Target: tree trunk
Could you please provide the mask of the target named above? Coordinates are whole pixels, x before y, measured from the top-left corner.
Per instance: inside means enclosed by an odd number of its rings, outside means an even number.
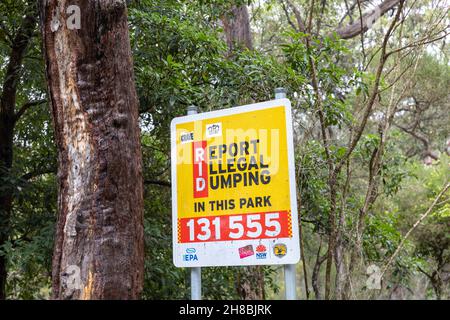
[[[10,221],[12,205],[12,189],[8,182],[4,183],[9,175],[12,164],[13,152],[12,146],[13,141],[12,127],[5,116],[2,113],[0,121],[0,180],[1,184],[0,189],[0,248],[8,241],[9,237]],[[6,299],[7,260],[6,256],[0,253],[0,300]]]
[[[335,285],[335,298],[338,299],[344,299],[344,285],[346,277],[346,273],[344,261],[344,248],[341,237],[339,235],[335,248],[335,266],[336,270]]]
[[[320,241],[315,263],[312,274],[312,280],[311,280],[314,293],[315,293],[315,299],[317,300],[321,300],[322,298],[321,293],[320,295],[319,277],[321,266],[326,259],[327,258],[327,254],[326,253],[322,256],[320,256],[320,254],[322,246],[322,236],[320,236]]]
[[[247,266],[242,269],[238,274],[237,281],[237,291],[239,296],[244,300],[265,300],[264,275],[263,266]]]
[[[222,16],[222,21],[229,51],[230,52],[244,48],[252,50],[252,39],[250,29],[249,15],[247,7],[245,4],[238,7],[236,6],[232,6],[231,10]],[[238,272],[236,287],[239,295],[243,300],[259,300],[264,299],[264,276],[262,267],[258,266],[247,266]]]
[[[330,231],[328,241],[328,246],[326,266],[325,277],[325,299],[328,300],[330,299],[331,285],[331,271],[333,259],[335,253],[336,239],[336,216],[337,204],[336,206],[337,189],[336,191],[337,186],[336,175],[332,172],[329,179],[330,198],[330,202],[331,206],[329,216],[329,225]],[[332,171],[331,167],[329,170]]]
[[[138,299],[142,290],[144,265],[142,169],[138,120],[138,102],[134,84],[134,76],[127,21],[127,11],[125,1],[102,0],[90,1],[41,0],[41,19],[46,68],[58,154],[58,218],[53,260],[53,298],[58,299]],[[68,28],[68,20],[72,16],[66,13],[68,5],[77,5],[81,11],[81,29]]]
[[[439,271],[436,271],[432,273],[431,283],[436,296],[436,300],[441,300],[442,298],[442,294],[443,282],[440,276]]]
[[[226,38],[227,44],[230,52],[234,50],[237,47],[242,47],[251,50],[253,46],[252,41],[249,18],[248,10],[246,4],[238,7],[234,6],[231,8],[230,12],[226,13],[222,18],[222,21]]]
[[[0,249],[9,239],[10,220],[12,205],[12,197],[11,186],[7,183],[3,183],[9,175],[12,163],[13,152],[12,148],[13,140],[12,129],[9,125],[7,120],[1,114],[0,125],[0,180],[1,184],[0,189]],[[0,300],[6,299],[7,260],[6,256],[0,253]]]
[[[0,183],[1,181],[0,190],[0,248],[8,241],[10,232],[10,221],[12,206],[12,186],[7,181],[11,169],[13,157],[13,126],[7,113],[1,112],[0,117]],[[7,260],[5,255],[0,254],[0,300],[6,299]]]
[[[16,116],[15,111],[17,87],[20,82],[20,78],[23,60],[29,43],[36,25],[35,11],[24,17],[15,37],[12,43],[10,56],[5,75],[0,100],[0,202],[0,248],[8,241],[10,232],[10,222],[13,198],[12,187],[8,181],[13,161],[13,146],[14,128],[16,121]],[[0,300],[6,299],[7,258],[4,255],[0,255]]]

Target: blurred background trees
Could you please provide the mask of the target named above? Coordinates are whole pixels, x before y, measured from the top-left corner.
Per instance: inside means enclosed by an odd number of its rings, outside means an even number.
[[[428,208],[450,178],[449,163],[449,97],[450,77],[447,46],[448,12],[445,1],[314,1],[292,0],[215,1],[138,0],[129,2],[128,19],[139,103],[144,178],[145,276],[143,299],[189,299],[189,270],[176,268],[172,265],[169,125],[172,118],[185,114],[188,105],[196,104],[202,112],[273,99],[275,87],[285,87],[293,104],[297,179],[304,252],[297,269],[298,296],[302,299],[380,299],[447,299],[449,295],[450,267],[449,238],[450,208],[448,192],[442,196],[428,217],[414,230],[382,277],[379,289],[370,287],[368,270],[376,266],[381,270],[395,251],[406,233]],[[14,70],[15,100],[7,106],[2,99],[0,144],[5,140],[4,130],[13,113],[18,117],[12,128],[12,162],[0,161],[0,198],[8,198],[12,204],[0,206],[0,257],[4,259],[7,272],[5,292],[6,298],[48,298],[50,293],[51,260],[56,214],[56,151],[46,89],[38,19],[33,1],[5,1],[0,4],[0,73],[2,98],[8,91],[4,87],[11,83],[10,66],[27,15],[36,18],[36,24],[28,32],[21,59]],[[283,297],[282,269],[277,267],[249,268],[203,268],[203,291],[206,299],[248,298],[254,296],[279,299]]]

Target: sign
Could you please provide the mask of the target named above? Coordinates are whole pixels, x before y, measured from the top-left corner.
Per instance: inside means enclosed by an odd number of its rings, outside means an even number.
[[[296,264],[300,257],[292,127],[290,102],[287,98],[217,111],[186,116],[173,119],[171,126],[173,245],[173,255],[174,265],[181,267],[288,264]]]

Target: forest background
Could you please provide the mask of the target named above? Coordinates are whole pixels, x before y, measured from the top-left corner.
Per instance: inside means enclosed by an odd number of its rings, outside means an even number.
[[[140,137],[143,163],[145,264],[143,299],[186,299],[190,298],[189,269],[176,268],[172,263],[170,153],[169,123],[174,117],[184,115],[189,105],[195,105],[203,112],[274,99],[274,88],[284,87],[293,106],[295,155],[301,234],[302,259],[297,266],[297,290],[299,299],[448,299],[450,292],[450,205],[449,201],[450,119],[450,67],[448,57],[449,3],[444,0],[332,0],[175,1],[140,0],[128,2],[128,22],[139,108]],[[51,295],[52,260],[57,212],[57,152],[48,93],[38,8],[35,1],[1,0],[0,8],[0,255],[0,299],[48,299]],[[203,268],[203,293],[205,299],[283,299],[283,270],[279,266]]]

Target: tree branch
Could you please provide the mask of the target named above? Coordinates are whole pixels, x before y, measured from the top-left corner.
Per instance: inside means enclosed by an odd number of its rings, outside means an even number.
[[[11,116],[13,115],[15,103],[17,87],[19,83],[20,73],[22,69],[22,64],[26,49],[32,36],[36,23],[36,17],[34,13],[33,15],[28,15],[23,18],[22,24],[13,40],[11,52],[5,74],[3,86],[0,98],[0,113]]]
[[[433,277],[424,270],[419,266],[417,267],[420,272],[421,272],[426,276],[432,281]]]
[[[284,12],[286,16],[288,22],[295,31],[295,32],[299,32],[298,28],[295,25],[292,21],[290,17],[289,16],[289,11],[288,11],[286,6],[284,2],[284,1],[281,0],[281,5]]]
[[[383,42],[381,46],[381,51],[379,64],[376,73],[373,88],[368,101],[366,105],[366,109],[363,115],[362,120],[348,149],[344,156],[335,168],[335,172],[339,174],[341,167],[345,164],[346,158],[350,156],[358,143],[361,137],[369,117],[372,111],[376,98],[379,93],[379,86],[381,79],[382,72],[387,59],[386,54],[387,46],[389,39],[396,24],[400,16],[403,6],[405,0],[399,0],[400,4],[395,16],[388,29],[384,37]]]
[[[56,174],[56,167],[51,167],[53,168],[42,168],[35,170],[29,172],[23,175],[22,175],[21,179],[27,181],[28,181],[31,179],[44,174]]]
[[[373,23],[374,23],[389,10],[391,9],[399,3],[400,3],[400,0],[386,0],[369,12],[364,14],[359,21],[337,29],[336,32],[340,38],[345,39],[349,39],[354,37],[369,30]]]
[[[288,5],[292,9],[297,22],[298,28],[299,31],[304,32],[306,31],[306,28],[302,18],[300,12],[296,6],[292,4],[289,0],[286,0],[286,1]]]
[[[418,140],[420,140],[423,144],[426,150],[430,149],[429,148],[429,140],[425,137],[419,135],[415,132],[398,124],[394,123],[394,125],[403,131],[409,134]]]
[[[403,246],[405,242],[409,236],[415,229],[430,213],[438,202],[441,197],[445,194],[450,187],[450,183],[447,181],[445,185],[426,212],[420,217],[408,231],[401,241],[399,245],[386,264],[383,268],[381,274],[382,278],[386,271],[392,263],[395,258],[396,257]]]
[[[47,100],[45,99],[40,99],[42,100],[30,101],[28,102],[23,104],[22,106],[17,112],[14,117],[14,122],[17,122],[24,113],[30,108],[47,102]]]
[[[445,38],[450,34],[448,33],[443,30],[445,33],[442,35],[432,39],[430,39],[427,37],[425,37],[419,40],[409,43],[402,47],[391,51],[386,54],[388,56],[390,55],[406,49],[409,48],[419,46],[423,46],[423,45],[435,42]]]
[[[171,182],[158,180],[145,180],[144,183],[144,185],[157,185],[167,187],[171,187]]]

